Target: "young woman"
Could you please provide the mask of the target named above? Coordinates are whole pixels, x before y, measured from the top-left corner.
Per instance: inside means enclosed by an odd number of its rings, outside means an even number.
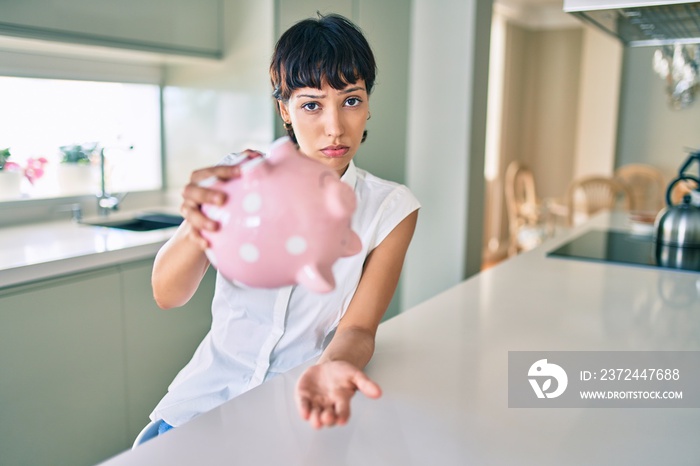
[[[405,186],[380,179],[356,167],[352,160],[366,136],[365,125],[370,116],[369,98],[375,79],[376,67],[372,51],[360,30],[342,16],[332,15],[301,21],[285,32],[276,45],[270,69],[274,97],[288,133],[303,154],[335,170],[355,191],[358,202],[352,225],[364,244],[361,254],[340,259],[332,269],[338,286],[330,294],[315,294],[297,286],[277,289],[252,289],[218,276],[212,306],[213,326],[185,368],[179,373],[150,417],[162,432],[180,425],[275,376],[313,358],[320,358],[300,376],[295,395],[300,415],[316,428],[346,423],[350,413],[350,401],[356,390],[373,399],[381,395],[380,387],[362,372],[373,354],[376,330],[395,290],[417,219],[418,202]],[[160,250],[155,261],[152,279],[155,300],[162,309],[181,306],[193,296],[209,264],[204,251],[208,245],[200,232],[216,229],[218,225],[200,213],[202,203],[223,204],[223,193],[200,186],[199,182],[214,175],[225,180],[239,176],[238,167],[224,164],[194,172],[183,192],[182,212],[185,220],[177,232]]]

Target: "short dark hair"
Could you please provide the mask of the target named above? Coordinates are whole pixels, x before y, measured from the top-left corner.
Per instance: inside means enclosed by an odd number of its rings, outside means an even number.
[[[287,102],[294,90],[306,87],[320,89],[325,80],[333,89],[341,90],[349,84],[354,84],[360,79],[364,80],[368,95],[373,90],[376,74],[376,62],[372,51],[361,30],[347,18],[336,14],[323,15],[319,13],[317,18],[305,19],[293,25],[279,39],[275,47],[270,66],[270,76],[273,89],[273,96],[277,101],[277,108],[279,112],[279,101]],[[296,142],[292,127],[285,127],[291,138]]]

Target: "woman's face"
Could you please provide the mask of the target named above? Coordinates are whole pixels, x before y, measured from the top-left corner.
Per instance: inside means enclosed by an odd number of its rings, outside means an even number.
[[[317,160],[336,171],[341,176],[359,148],[369,113],[369,102],[364,80],[359,80],[355,83],[347,85],[343,90],[337,90],[324,82],[321,89],[309,88],[294,89],[288,103],[280,103],[280,113],[285,122],[291,123],[301,152],[313,159]]]

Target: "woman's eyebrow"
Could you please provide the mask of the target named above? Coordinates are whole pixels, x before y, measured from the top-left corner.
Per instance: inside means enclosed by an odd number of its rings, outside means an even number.
[[[305,98],[318,99],[322,99],[326,97],[326,95],[324,94],[319,95],[305,94],[301,94],[296,97],[300,98],[304,97]]]
[[[360,86],[356,86],[348,89],[345,89],[339,92],[339,94],[346,94],[358,91],[365,91],[366,93],[366,89]]]
[[[358,91],[366,91],[366,89],[360,86],[353,87],[339,91],[338,90],[338,94],[342,95],[347,94]],[[326,94],[315,95],[311,94],[301,94],[297,96],[299,98],[322,99],[327,98]]]

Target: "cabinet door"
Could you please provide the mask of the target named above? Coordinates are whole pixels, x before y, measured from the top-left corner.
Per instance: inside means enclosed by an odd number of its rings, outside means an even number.
[[[215,271],[210,268],[192,299],[185,306],[176,309],[164,310],[157,307],[153,298],[150,278],[153,262],[149,259],[122,266],[123,289],[126,333],[126,382],[128,397],[128,413],[129,435],[132,440],[149,421],[148,416],[156,405],[165,394],[170,383],[192,356],[196,348],[211,327],[211,302],[213,297],[215,281]]]
[[[119,452],[127,442],[123,347],[124,338],[118,269],[111,268],[103,270],[0,291],[0,463],[11,465],[92,465]]]
[[[48,0],[24,0],[16,2],[0,2],[0,34],[90,45],[99,45],[176,54],[221,58],[221,23],[222,1],[218,0],[63,0],[59,2]]]

